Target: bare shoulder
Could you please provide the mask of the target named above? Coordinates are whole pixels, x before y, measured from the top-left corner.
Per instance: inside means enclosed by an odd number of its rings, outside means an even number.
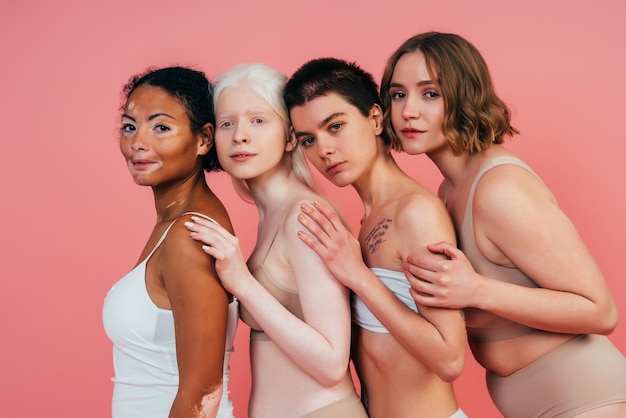
[[[446,242],[456,245],[456,239],[453,225],[449,215],[441,199],[428,190],[421,190],[416,193],[409,193],[398,203],[395,213],[395,240],[400,259],[404,260],[410,254],[427,253],[426,245],[442,242]]]
[[[507,214],[505,213],[516,214],[531,207],[547,205],[556,206],[556,199],[550,190],[536,174],[525,167],[515,164],[500,164],[487,171],[478,182],[474,193],[473,206],[476,215]]]
[[[504,164],[493,167],[485,173],[477,183],[472,204],[475,236],[480,250],[491,261],[503,265],[523,263],[522,257],[529,255],[530,249],[538,249],[540,242],[549,242],[553,239],[549,236],[562,235],[563,232],[555,232],[570,222],[559,207],[553,194],[538,176],[524,167],[514,164]]]
[[[168,268],[180,272],[190,271],[196,269],[206,275],[215,276],[214,267],[214,259],[208,256],[202,249],[202,243],[192,239],[188,229],[184,226],[185,222],[190,221],[193,216],[209,219],[218,224],[231,233],[233,233],[233,228],[229,217],[224,207],[219,200],[216,198],[192,205],[173,222],[166,238],[163,243],[162,256],[165,263],[171,262],[175,265]]]
[[[312,191],[307,191],[299,193],[292,198],[287,204],[289,206],[286,212],[284,226],[284,233],[288,235],[291,238],[295,238],[296,242],[300,243],[300,239],[297,237],[296,232],[303,229],[302,225],[298,220],[298,216],[301,212],[301,205],[306,204],[313,205],[316,201],[324,204],[336,213],[337,212],[332,204],[327,199]]]
[[[399,224],[405,224],[408,222],[426,225],[434,221],[438,223],[442,221],[449,222],[449,215],[441,199],[429,190],[422,186],[420,186],[408,192],[398,200],[394,212]]]
[[[180,217],[184,221],[188,220],[193,214],[200,214],[211,219],[231,233],[233,233],[233,229],[231,221],[227,211],[222,202],[217,197],[213,196],[211,198],[198,204],[190,206],[186,212]]]

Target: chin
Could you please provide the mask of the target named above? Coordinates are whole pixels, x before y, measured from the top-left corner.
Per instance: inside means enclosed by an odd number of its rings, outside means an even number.
[[[141,186],[151,186],[154,184],[151,182],[147,179],[140,177],[133,177],[134,182],[138,185]]]
[[[333,178],[329,178],[327,177],[328,180],[336,186],[342,188],[351,185],[352,183],[343,179]]]
[[[417,155],[425,153],[426,151],[417,146],[416,145],[409,142],[403,142],[402,145],[402,152],[403,152],[409,155]]]

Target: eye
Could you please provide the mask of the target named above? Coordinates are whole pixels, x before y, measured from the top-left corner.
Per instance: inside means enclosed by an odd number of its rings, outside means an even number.
[[[424,94],[427,98],[434,99],[438,97],[440,97],[439,93],[435,91],[429,91]]]
[[[299,143],[304,147],[309,147],[313,145],[315,141],[315,138],[313,137],[306,137],[299,141]]]
[[[252,118],[252,123],[255,124],[262,124],[264,123],[264,119],[260,118],[254,118],[253,120]]]
[[[391,92],[391,94],[390,95],[392,99],[402,99],[406,97],[406,95],[404,92],[400,91]]]
[[[229,121],[222,121],[218,126],[218,128],[228,128],[233,126],[233,123]]]
[[[343,124],[344,123],[334,123],[329,126],[329,130],[332,132],[336,132],[340,130],[342,128]]]
[[[128,123],[123,123],[121,129],[122,133],[130,133],[136,131],[136,127],[132,124]]]
[[[155,126],[155,130],[159,132],[166,132],[170,130],[171,129],[167,126],[162,124],[159,124]]]

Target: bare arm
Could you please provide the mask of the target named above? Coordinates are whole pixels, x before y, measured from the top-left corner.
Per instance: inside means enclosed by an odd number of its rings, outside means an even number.
[[[405,349],[445,380],[450,381],[458,377],[464,367],[465,351],[465,326],[461,313],[455,310],[419,307],[421,315],[417,314],[401,302],[369,269],[362,259],[359,243],[343,225],[332,211],[325,205],[316,203],[315,208],[304,205],[302,210],[308,216],[300,216],[300,222],[318,239],[316,240],[301,232],[299,237],[317,253],[337,279],[353,290]],[[423,221],[401,217],[397,221],[402,225],[405,232],[399,236],[393,236],[400,247],[413,248],[421,246],[419,235],[428,240],[434,236],[441,238],[453,240],[454,236],[450,222],[443,210],[443,216],[433,217],[420,211],[413,212],[428,220],[428,227]],[[412,218],[416,215],[410,215],[411,210],[406,210],[406,216]]]
[[[188,233],[179,220],[174,225],[162,247],[161,262],[161,272],[170,303],[174,319],[176,340],[176,349],[179,374],[179,382],[178,391],[171,408],[169,417],[209,418],[217,415],[222,394],[223,367],[228,309],[228,295],[218,280],[214,267],[214,261],[206,256],[198,244],[188,238]]]
[[[429,247],[432,252],[446,254],[451,260],[434,259],[424,256],[411,256],[406,267],[414,276],[411,280],[415,301],[433,306],[476,307],[531,327],[559,333],[591,333],[608,334],[614,329],[617,319],[617,312],[604,277],[570,221],[557,205],[551,193],[533,174],[518,166],[499,166],[486,173],[477,186],[474,201],[474,225],[481,252],[494,263],[519,269],[541,287],[530,288],[504,282],[475,273],[463,253],[448,245],[440,244]]]
[[[281,240],[286,240],[280,245],[288,250],[286,256],[291,265],[298,284],[299,294],[304,316],[304,321],[295,316],[277,301],[251,274],[246,265],[237,239],[220,227],[194,218],[195,225],[189,225],[193,238],[205,242],[205,251],[217,259],[216,267],[224,286],[237,296],[262,329],[281,350],[299,367],[323,385],[334,386],[345,376],[348,366],[350,342],[350,308],[347,290],[334,279],[319,260],[311,254],[310,250],[297,239],[295,230],[297,223],[294,215],[284,223],[285,231],[279,232]]]

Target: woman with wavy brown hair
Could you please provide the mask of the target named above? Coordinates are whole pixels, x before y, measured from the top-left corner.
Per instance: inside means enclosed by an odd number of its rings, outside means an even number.
[[[464,308],[469,342],[475,358],[487,371],[487,386],[494,402],[505,417],[622,417],[626,415],[626,360],[605,335],[612,332],[617,322],[617,310],[603,275],[570,220],[557,205],[555,197],[537,175],[522,161],[502,145],[505,136],[518,133],[510,124],[510,111],[494,90],[486,63],[474,46],[458,35],[430,32],[411,37],[389,57],[381,85],[381,96],[385,105],[384,124],[395,148],[413,155],[424,153],[436,164],[444,177],[439,192],[450,214],[457,231],[459,249],[447,243],[433,243],[429,248],[432,255],[411,255],[405,265],[416,303],[433,307]]]

